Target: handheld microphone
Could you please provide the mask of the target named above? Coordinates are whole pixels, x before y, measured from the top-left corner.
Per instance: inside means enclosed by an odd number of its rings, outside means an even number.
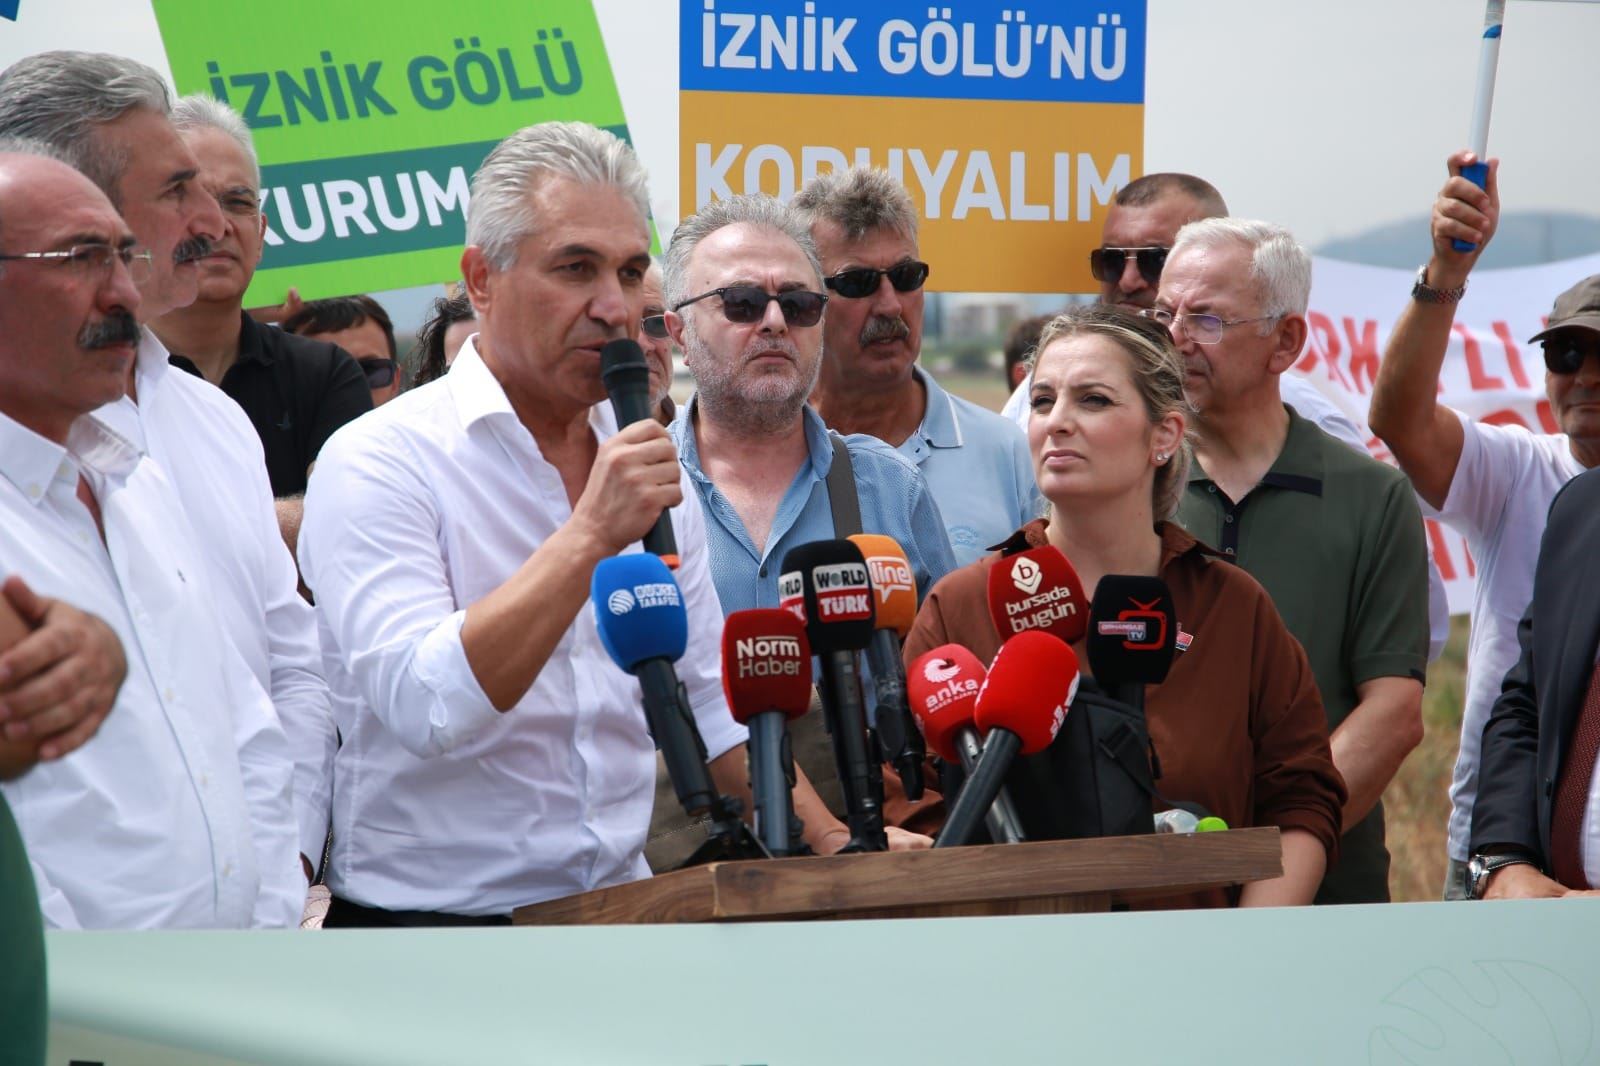
[[[706,747],[692,715],[686,693],[672,665],[686,649],[688,630],[681,592],[667,566],[653,554],[639,553],[607,558],[598,563],[591,580],[591,599],[599,635],[606,652],[619,667],[639,679],[647,725],[662,755],[679,801],[691,817],[709,812],[711,838],[689,863],[724,857],[758,858],[765,855],[740,819],[738,801],[717,793],[708,770]]]
[[[988,577],[988,600],[991,616],[1002,640],[1006,641],[1023,632],[1035,630],[1052,634],[1069,645],[1083,637],[1087,627],[1087,600],[1080,579],[1063,553],[1052,545],[1044,545],[995,560]]]
[[[961,846],[967,842],[982,815],[991,806],[1016,755],[1044,751],[1057,736],[1079,682],[1078,658],[1064,642],[1048,633],[1029,630],[1003,643],[980,689],[974,707],[975,725],[986,734],[983,752],[955,803],[933,847]]]
[[[1100,581],[1089,610],[1089,630],[1086,647],[1090,668],[1098,683],[1117,699],[1143,712],[1146,684],[1159,684],[1167,675],[1176,652],[1178,625],[1168,585],[1159,578],[1133,575],[1105,575]]]
[[[797,592],[809,640],[822,668],[821,698],[827,728],[832,740],[851,836],[843,851],[886,851],[881,764],[870,749],[856,652],[869,646],[874,628],[873,591],[866,562],[859,548],[847,540],[827,540],[798,545],[783,557],[779,594],[792,607]]]
[[[933,751],[948,763],[959,762],[968,776],[972,774],[983,747],[973,723],[977,695],[988,673],[970,649],[950,643],[923,654],[912,665],[907,682],[912,711]],[[1025,840],[1017,813],[1007,790],[1002,785],[984,818],[991,839],[997,843],[1017,843]]]
[[[907,681],[900,647],[914,621],[917,608],[916,584],[908,559],[899,544],[891,537],[873,534],[855,534],[847,538],[860,549],[866,561],[875,597],[875,628],[866,652],[874,686],[875,716],[871,723],[879,742],[884,760],[892,763],[901,780],[908,801],[920,800],[924,792],[923,762],[926,753],[921,734],[915,726],[907,700]]]
[[[739,610],[727,616],[722,645],[723,684],[732,716],[750,729],[749,764],[757,836],[773,858],[809,852],[801,838],[803,825],[793,812],[792,793],[796,778],[786,722],[803,716],[809,708],[811,689],[811,655],[803,624],[788,611],[776,609]]]
[[[652,419],[649,395],[649,367],[641,347],[633,339],[619,338],[605,344],[601,352],[601,378],[608,394],[619,430],[635,422]],[[642,541],[644,551],[657,555],[672,570],[678,569],[679,557],[669,513],[664,509]]]

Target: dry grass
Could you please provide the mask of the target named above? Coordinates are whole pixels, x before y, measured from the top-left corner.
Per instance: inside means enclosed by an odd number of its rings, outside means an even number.
[[[1447,859],[1446,834],[1450,807],[1448,790],[1458,749],[1465,690],[1465,657],[1469,621],[1462,617],[1452,620],[1450,638],[1439,660],[1430,665],[1423,705],[1425,736],[1421,745],[1410,755],[1384,794],[1388,843],[1392,858],[1390,885],[1394,901],[1438,900],[1441,896]]]
[[[1390,885],[1394,901],[1430,901],[1440,899],[1447,861],[1446,840],[1449,806],[1448,790],[1458,749],[1465,687],[1465,653],[1468,630],[1467,618],[1453,619],[1450,639],[1439,660],[1430,666],[1423,707],[1425,739],[1408,758],[1384,795],[1388,843],[1392,858]],[[939,381],[947,390],[997,411],[1009,395],[997,373],[990,375],[940,375]]]

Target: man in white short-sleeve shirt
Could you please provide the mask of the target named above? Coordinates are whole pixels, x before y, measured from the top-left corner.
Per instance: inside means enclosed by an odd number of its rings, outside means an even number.
[[[1562,434],[1541,436],[1522,428],[1480,424],[1437,402],[1438,383],[1455,313],[1472,268],[1495,231],[1499,213],[1496,163],[1491,162],[1487,190],[1479,189],[1459,173],[1474,157],[1463,151],[1448,159],[1450,175],[1433,207],[1432,224],[1433,251],[1389,340],[1373,395],[1369,422],[1411,480],[1426,512],[1465,535],[1478,568],[1460,749],[1452,780],[1446,899],[1467,898],[1466,867],[1483,729],[1506,673],[1518,658],[1517,626],[1532,596],[1535,565],[1550,502],[1567,481],[1600,461],[1600,276],[1585,279],[1557,298],[1546,329],[1529,339],[1544,346],[1547,394]],[[1457,252],[1451,244],[1456,237],[1477,243],[1472,252]]]
[[[748,801],[744,728],[732,720],[719,685],[721,613],[709,573],[702,520],[667,430],[651,419],[616,430],[599,375],[600,348],[635,332],[642,315],[649,246],[644,175],[631,149],[611,134],[583,123],[549,123],[523,129],[495,148],[475,175],[462,272],[481,325],[446,375],[345,426],[325,445],[309,484],[298,557],[313,592],[344,742],[336,757],[328,926],[502,924],[515,907],[649,876],[642,854],[654,792],[655,763],[636,681],[608,659],[587,596],[599,561],[632,550],[663,510],[669,508],[682,561],[678,574],[690,628],[687,652],[677,664],[720,791]],[[795,798],[814,848],[835,851],[849,836],[803,783]]]

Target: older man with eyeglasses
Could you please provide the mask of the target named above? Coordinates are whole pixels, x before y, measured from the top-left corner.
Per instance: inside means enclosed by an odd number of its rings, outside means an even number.
[[[1155,306],[1145,313],[1169,328],[1186,364],[1185,391],[1195,410],[1195,461],[1178,519],[1188,530],[1259,580],[1309,657],[1328,719],[1333,756],[1348,789],[1339,861],[1328,871],[1316,900],[1322,903],[1388,901],[1388,868],[1380,796],[1408,753],[1422,738],[1421,699],[1429,641],[1427,559],[1421,516],[1405,476],[1325,434],[1284,403],[1278,384],[1304,346],[1312,267],[1310,255],[1281,226],[1213,217],[1182,227],[1165,265]]]

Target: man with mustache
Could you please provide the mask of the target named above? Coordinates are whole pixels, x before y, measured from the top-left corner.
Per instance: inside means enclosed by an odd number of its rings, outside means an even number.
[[[345,349],[259,324],[241,309],[262,255],[267,218],[260,198],[260,172],[250,131],[236,112],[207,96],[191,95],[176,102],[171,120],[199,165],[198,181],[221,206],[222,231],[197,266],[197,298],[151,321],[152,328],[172,353],[173,364],[218,386],[244,410],[261,441],[281,526],[292,551],[299,525],[307,474],[323,443],[339,427],[373,407],[372,393],[361,368]]]
[[[1535,592],[1535,568],[1551,502],[1569,481],[1600,463],[1600,275],[1583,279],[1556,298],[1545,328],[1528,340],[1543,347],[1546,394],[1561,433],[1544,435],[1515,426],[1478,422],[1437,402],[1438,382],[1451,337],[1457,302],[1465,293],[1470,272],[1494,235],[1500,209],[1497,161],[1491,161],[1486,190],[1459,174],[1475,157],[1463,151],[1447,159],[1448,177],[1435,202],[1431,220],[1432,252],[1389,339],[1372,397],[1370,424],[1389,447],[1429,512],[1462,533],[1479,568],[1473,603],[1468,685],[1459,752],[1452,779],[1445,899],[1472,898],[1468,867],[1486,724],[1518,655],[1518,624]],[[1537,864],[1518,862],[1495,879],[1494,895],[1538,894],[1550,886]],[[1533,781],[1491,780],[1485,759],[1484,794],[1499,790],[1498,803]],[[1472,251],[1455,250],[1456,238],[1474,243]],[[1489,890],[1487,877],[1478,878],[1477,895]]]
[[[46,745],[33,754],[45,758],[2,786],[29,853],[31,877],[46,924],[61,928],[195,928],[285,924],[298,916],[297,900],[280,889],[296,872],[286,742],[270,705],[218,624],[206,568],[190,565],[197,551],[180,502],[163,472],[141,447],[109,426],[101,414],[122,392],[142,337],[133,316],[142,301],[135,282],[150,271],[150,260],[105,196],[73,168],[16,139],[0,151],[0,490],[0,559],[42,596],[67,597],[105,620],[126,652],[126,676],[97,736],[64,759]],[[90,697],[99,678],[68,676],[54,681]]]
[[[223,630],[248,666],[253,682],[267,692],[290,740],[293,797],[302,871],[265,869],[285,907],[279,918],[297,921],[307,879],[325,843],[335,734],[311,608],[299,596],[295,565],[281,537],[260,441],[241,409],[215,386],[170,366],[167,350],[147,328],[125,381],[125,394],[97,413],[108,426],[149,453],[172,482],[197,549],[189,564],[206,572]],[[169,120],[171,101],[165,82],[154,70],[124,57],[76,52],[51,52],[27,57],[0,73],[0,134],[30,135],[52,146],[102,189],[153,258],[148,277],[140,282],[140,314],[151,321],[196,299],[200,261],[225,230],[217,201],[198,180],[199,162]]]
[[[800,214],[768,197],[753,195],[713,202],[680,223],[665,261],[666,322],[697,382],[697,391],[670,428],[680,457],[703,507],[716,590],[724,612],[777,606],[781,562],[791,547],[843,535],[836,529],[830,475],[841,449],[847,449],[863,531],[891,536],[904,548],[920,595],[955,565],[940,512],[917,467],[873,436],[832,434],[808,403],[822,360],[826,292],[814,244]],[[843,803],[829,757],[807,758],[806,738],[797,739],[797,757],[837,814]],[[890,844],[907,847],[924,841],[896,832]],[[821,717],[813,713],[796,724],[803,729]]]
[[[945,392],[927,371],[917,367],[923,324],[923,286],[930,268],[918,258],[916,208],[904,187],[885,170],[857,168],[814,177],[797,195],[793,204],[806,220],[820,257],[830,300],[821,368],[810,400],[826,425],[841,434],[867,434],[885,442],[918,467],[941,511],[957,565],[969,563],[1036,516],[1042,508],[1024,435],[999,415]]]

